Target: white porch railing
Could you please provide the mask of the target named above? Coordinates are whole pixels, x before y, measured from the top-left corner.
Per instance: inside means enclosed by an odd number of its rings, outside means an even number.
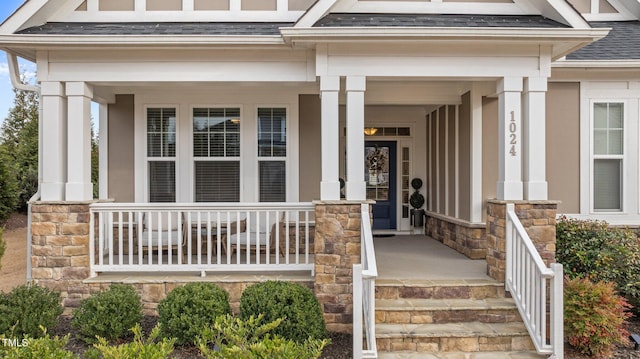
[[[204,276],[206,272],[225,271],[314,271],[312,246],[315,232],[314,207],[311,203],[229,203],[207,204],[143,203],[97,203],[90,206],[90,263],[92,277],[101,272],[199,272]]]
[[[538,353],[551,354],[551,358],[563,359],[564,342],[563,333],[563,268],[561,264],[553,263],[548,269],[516,214],[514,204],[507,204],[506,225],[506,288],[512,295],[535,346]]]
[[[375,334],[375,280],[378,275],[369,212],[369,204],[362,204],[361,215],[361,264],[357,264],[353,266],[353,356],[355,359],[366,358],[377,358],[377,350]],[[364,331],[366,343],[366,351],[363,347],[363,315],[364,317]]]

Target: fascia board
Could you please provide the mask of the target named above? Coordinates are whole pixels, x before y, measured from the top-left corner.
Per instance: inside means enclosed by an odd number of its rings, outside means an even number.
[[[180,35],[172,36],[160,35],[156,36],[152,35],[137,36],[89,35],[31,35],[19,34],[17,35],[0,35],[0,46],[5,47],[53,47],[104,46],[127,47],[135,46],[156,47],[192,46],[213,45],[281,45],[285,43],[280,35],[269,36],[237,36]]]
[[[640,59],[631,59],[627,60],[565,60],[553,62],[552,65],[553,68],[618,68],[640,68]]]
[[[47,0],[25,0],[25,2],[4,21],[0,26],[0,34],[12,34],[19,30],[22,26],[38,12],[47,2]]]

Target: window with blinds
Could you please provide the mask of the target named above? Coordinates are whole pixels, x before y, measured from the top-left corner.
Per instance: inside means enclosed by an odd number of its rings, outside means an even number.
[[[624,103],[593,103],[593,201],[594,211],[622,211],[623,179],[624,137]]]
[[[259,172],[259,198],[260,202],[286,202],[286,158],[287,154],[286,145],[287,137],[286,118],[287,114],[285,108],[258,108],[258,150]]]
[[[147,151],[148,173],[148,196],[150,202],[176,202],[176,165],[175,161],[176,153],[176,108],[147,108]]]
[[[194,167],[194,202],[240,202],[240,108],[193,108],[193,145]]]

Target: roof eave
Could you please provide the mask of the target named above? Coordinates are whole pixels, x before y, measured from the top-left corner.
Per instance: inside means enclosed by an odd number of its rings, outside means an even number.
[[[593,68],[604,69],[608,68],[613,69],[636,68],[640,68],[640,59],[614,59],[610,60],[563,60],[554,62],[552,65],[553,68]]]

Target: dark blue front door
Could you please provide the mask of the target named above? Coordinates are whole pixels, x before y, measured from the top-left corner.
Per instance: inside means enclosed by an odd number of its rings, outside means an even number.
[[[397,205],[396,196],[396,142],[390,141],[365,141],[365,178],[367,189],[367,199],[374,200],[377,202],[372,208],[373,220],[373,229],[396,229],[396,209]]]

